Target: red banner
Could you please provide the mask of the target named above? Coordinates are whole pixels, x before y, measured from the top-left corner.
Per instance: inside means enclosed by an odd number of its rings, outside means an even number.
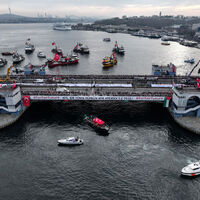
[[[12,89],[14,90],[16,87],[16,80],[13,84]]]
[[[24,106],[28,106],[26,107],[30,106],[30,96],[23,96],[22,98]]]

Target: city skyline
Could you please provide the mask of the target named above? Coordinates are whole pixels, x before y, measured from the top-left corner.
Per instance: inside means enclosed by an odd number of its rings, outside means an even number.
[[[63,17],[67,15],[72,15],[94,17],[121,17],[122,15],[133,16],[140,16],[142,15],[149,16],[157,14],[158,15],[160,11],[165,15],[175,15],[196,16],[200,16],[200,5],[197,0],[187,0],[183,1],[175,0],[168,0],[164,2],[160,0],[149,0],[147,4],[145,0],[125,0],[121,1],[117,0],[110,0],[109,2],[105,0],[98,1],[86,0],[75,0],[77,1],[69,0],[59,0],[55,1],[51,0],[46,0],[42,1],[36,0],[33,2],[28,2],[25,0],[18,0],[20,1],[12,0],[1,0],[0,5],[0,14],[9,13],[9,8],[11,8],[11,13],[21,15],[35,17],[39,14],[47,14],[55,16]]]

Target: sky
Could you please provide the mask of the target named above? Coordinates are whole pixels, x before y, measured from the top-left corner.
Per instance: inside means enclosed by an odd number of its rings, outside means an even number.
[[[27,16],[31,16],[35,17],[38,13],[43,16],[45,12],[48,15],[63,17],[67,15],[83,16],[96,17],[120,17],[124,15],[131,16],[139,16],[143,15],[145,16],[158,15],[161,10],[163,15],[175,15],[196,16],[200,16],[200,0],[31,0],[0,0],[0,14],[8,13],[8,8],[10,7],[13,14],[17,14]]]

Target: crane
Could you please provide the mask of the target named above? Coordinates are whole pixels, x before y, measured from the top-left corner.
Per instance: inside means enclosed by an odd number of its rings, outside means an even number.
[[[7,69],[7,73],[6,76],[4,80],[0,79],[0,82],[11,81],[10,76],[10,70],[16,65],[12,65]]]

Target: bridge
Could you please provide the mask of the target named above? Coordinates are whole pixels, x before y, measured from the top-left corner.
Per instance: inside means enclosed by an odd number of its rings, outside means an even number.
[[[165,97],[172,97],[172,87],[184,88],[186,87],[191,90],[195,90],[196,77],[190,77],[189,82],[186,76],[165,77],[167,76],[157,77],[150,75],[82,75],[18,75],[16,76],[11,76],[11,80],[16,80],[17,85],[20,87],[22,96],[30,96],[31,101],[45,101],[50,100],[54,101],[71,100],[98,100],[105,101],[109,100],[120,101],[126,100],[135,101],[149,101],[160,102],[164,101]]]

